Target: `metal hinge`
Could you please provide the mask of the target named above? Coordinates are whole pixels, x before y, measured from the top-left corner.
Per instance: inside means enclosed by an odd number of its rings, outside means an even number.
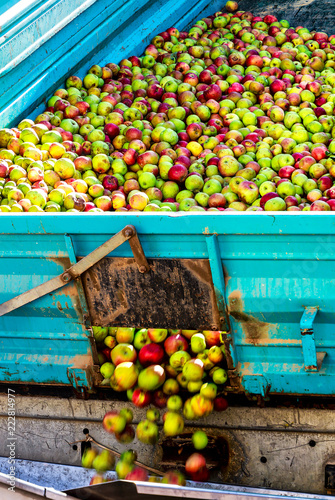
[[[313,307],[306,307],[300,321],[300,327],[305,371],[319,371],[321,368],[324,359],[326,355],[326,352],[317,352],[313,325],[316,316],[319,309],[316,305]]]
[[[0,305],[0,317],[27,304],[68,284],[73,280],[77,279],[86,271],[115,249],[128,240],[140,273],[148,272],[150,268],[137,235],[135,227],[131,225],[126,225],[124,229],[116,234],[103,244],[88,255],[56,277],[15,297],[8,301]]]

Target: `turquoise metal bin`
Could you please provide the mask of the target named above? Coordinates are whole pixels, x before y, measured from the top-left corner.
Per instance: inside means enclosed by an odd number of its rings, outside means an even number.
[[[335,395],[334,281],[335,277],[335,219],[332,215],[314,214],[227,214],[221,215],[193,214],[183,215],[153,214],[73,215],[61,214],[1,216],[1,283],[0,304],[59,275],[79,257],[85,257],[129,224],[135,227],[146,258],[173,259],[208,259],[217,299],[229,315],[227,333],[223,335],[227,349],[230,384],[227,390],[266,396],[270,394],[300,394]],[[90,341],[90,330],[86,330],[84,315],[88,306],[79,284],[73,282],[0,318],[0,380],[8,382],[72,384],[78,388],[94,386],[94,350]],[[134,256],[127,241],[115,249],[109,256],[128,259]],[[221,326],[226,319],[221,315]]]
[[[216,324],[209,324],[207,329],[222,328],[228,352],[230,384],[227,390],[264,396],[271,394],[335,395],[334,323],[335,220],[333,215],[313,214],[171,214],[52,215],[2,215],[0,219],[0,304],[59,275],[76,262],[76,258],[86,256],[126,226],[134,225],[147,259],[202,260],[209,270],[218,316]],[[140,54],[153,36],[172,25],[184,29],[198,19],[221,9],[224,3],[218,1],[200,0],[195,3],[181,0],[176,7],[175,0],[47,0],[7,0],[0,5],[0,127],[13,126],[25,116],[34,117],[45,108],[45,101],[70,73],[82,76],[91,65],[118,61],[132,54]],[[89,313],[93,314],[87,295],[77,280],[0,318],[0,382],[74,385],[78,389],[94,387],[98,381],[97,355],[90,327]],[[330,1],[318,6],[315,0],[296,9],[286,0],[282,2],[241,0],[239,8],[257,13],[274,12],[295,24],[303,23],[312,29],[315,22],[321,30],[331,27],[333,16]],[[127,241],[110,254],[118,258],[132,258],[133,254]],[[162,289],[168,285],[162,280]]]

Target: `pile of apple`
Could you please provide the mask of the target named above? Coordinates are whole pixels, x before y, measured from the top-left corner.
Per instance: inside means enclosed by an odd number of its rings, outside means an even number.
[[[312,31],[300,26],[292,28],[286,20],[280,21],[273,15],[255,16],[250,12],[238,11],[237,2],[228,1],[225,10],[200,20],[187,33],[172,27],[154,37],[142,57],[132,56],[119,62],[92,66],[84,78],[70,76],[48,101],[46,110],[34,119],[24,119],[15,127],[0,130],[0,179],[2,212],[44,212],[215,211],[335,211],[335,161],[331,155],[335,152],[334,106],[335,102],[335,35]]]
[[[220,331],[211,331],[121,328],[93,327],[93,332],[98,348],[101,375],[105,378],[102,385],[107,385],[117,392],[126,392],[129,400],[137,407],[142,408],[147,407],[146,418],[138,423],[135,430],[133,423],[133,414],[130,408],[109,411],[105,414],[102,424],[105,430],[114,436],[117,442],[128,445],[136,438],[145,445],[156,445],[161,436],[174,437],[184,433],[184,419],[193,420],[209,415],[213,410],[224,411],[227,407],[227,400],[220,395],[227,380],[225,357],[225,350]],[[185,471],[192,480],[206,480],[210,476],[205,459],[199,452],[191,455],[185,465]],[[127,459],[121,457],[115,469],[120,479],[145,480],[146,471],[134,465],[127,454]],[[101,460],[96,450],[89,450],[89,457],[83,456],[83,466],[95,468],[98,473],[102,473]],[[195,450],[204,449],[208,443],[207,435],[199,429],[191,436]],[[175,471],[167,474],[164,481],[183,485],[184,480],[181,474]],[[109,460],[106,454],[105,466],[108,471]],[[162,426],[158,424],[162,413]]]

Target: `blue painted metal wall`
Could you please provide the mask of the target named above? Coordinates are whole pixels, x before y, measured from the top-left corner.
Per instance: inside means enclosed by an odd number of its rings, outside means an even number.
[[[314,214],[298,214],[260,215],[251,213],[222,215],[192,214],[171,216],[167,214],[125,214],[76,216],[60,214],[0,216],[0,281],[0,303],[57,275],[70,264],[69,248],[64,235],[71,234],[75,255],[86,255],[127,224],[135,224],[147,257],[211,258],[213,277],[218,299],[225,302],[229,307],[232,338],[232,357],[245,390],[257,394],[276,393],[335,394],[334,286],[335,270],[334,257],[335,221],[332,215]],[[0,127],[15,125],[23,116],[34,116],[45,108],[44,102],[64,81],[69,74],[83,75],[93,63],[101,64],[115,62],[132,54],[140,54],[154,35],[172,25],[183,29],[195,20],[221,9],[220,1],[199,0],[196,4],[181,0],[176,8],[175,0],[47,0],[29,0],[25,2],[6,0],[0,4]],[[69,383],[69,373],[81,376],[83,370],[94,363],[80,301],[74,283],[51,295],[47,296],[0,319],[0,380],[45,383]],[[272,1],[251,2],[243,0],[240,8],[261,10],[274,8]],[[114,256],[132,256],[127,242],[114,252]],[[307,323],[301,320],[307,307],[314,307],[317,312],[313,321],[307,309]],[[225,282],[215,259],[219,253],[225,272]],[[77,385],[86,385],[90,382],[84,377]],[[316,359],[323,365],[313,368]]]
[[[335,321],[334,299],[335,261],[335,218],[331,215],[290,214],[268,215],[250,213],[217,215],[197,214],[178,215],[158,214],[124,214],[79,216],[63,214],[39,216],[34,214],[13,216],[4,214],[1,218],[1,282],[6,283],[0,294],[1,303],[58,274],[66,263],[67,251],[64,241],[64,233],[70,234],[76,256],[85,256],[129,223],[136,227],[146,256],[166,258],[208,258],[211,247],[206,241],[217,234],[218,249],[225,276],[225,287],[221,292],[229,310],[232,339],[232,352],[238,374],[246,391],[255,394],[277,393],[335,395],[335,338],[333,332]],[[66,381],[65,365],[74,367],[83,360],[75,354],[85,355],[89,349],[73,284],[26,306],[0,319],[1,356],[0,380],[15,380],[30,381],[32,375],[35,381]],[[307,371],[309,356],[303,349],[304,337],[300,329],[312,324],[299,324],[307,306],[319,307],[314,322],[315,351],[319,353],[326,353],[321,368],[315,371]],[[117,257],[132,257],[129,244],[125,243],[112,253]]]

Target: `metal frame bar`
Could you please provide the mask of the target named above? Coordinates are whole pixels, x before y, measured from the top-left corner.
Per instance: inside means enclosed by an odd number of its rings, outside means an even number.
[[[139,271],[143,273],[149,271],[150,268],[145,256],[137,235],[135,227],[131,225],[128,225],[84,258],[74,264],[60,275],[34,288],[23,293],[0,305],[0,317],[45,295],[65,286],[73,280],[77,280],[83,273],[126,241],[135,238],[132,246],[135,250],[134,257],[139,267]],[[75,262],[75,255],[70,246],[66,245],[69,251],[70,261]]]
[[[217,305],[220,317],[220,329],[227,331],[229,330],[229,325],[224,294],[225,292],[225,283],[219,246],[217,234],[212,234],[214,235],[206,236],[206,242],[209,261],[210,266],[211,270],[212,278]]]

